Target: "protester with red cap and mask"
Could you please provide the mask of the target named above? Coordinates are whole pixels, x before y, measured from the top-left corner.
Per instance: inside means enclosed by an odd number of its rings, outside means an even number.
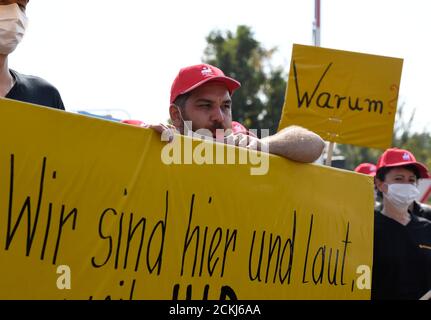
[[[393,149],[388,149],[385,157],[381,157],[378,163],[379,167],[386,167],[388,168],[397,166],[399,164],[403,164],[407,166],[412,164],[414,165],[418,165],[420,169],[420,178],[427,178],[428,171],[423,170],[427,170],[426,166],[422,164],[417,162],[413,154],[409,151],[395,148],[391,148]],[[426,204],[418,202],[416,198],[410,205],[408,209],[409,212],[421,217],[431,220],[431,207]],[[382,193],[380,191],[378,196],[381,200]],[[376,173],[372,174],[370,175],[376,176]],[[384,171],[380,171],[380,174]]]
[[[2,97],[64,110],[64,106],[58,90],[46,81],[38,77],[25,75],[19,73],[8,68],[8,55],[13,52],[23,37],[27,26],[27,19],[25,11],[29,0],[0,0],[0,97]]]
[[[375,180],[376,186],[382,197],[382,208],[375,211],[374,234],[374,249],[372,289],[372,299],[419,299],[425,295],[431,290],[431,221],[417,215],[409,210],[419,193],[417,186],[418,179],[431,177],[425,165],[417,161],[412,153],[407,150],[392,148],[385,151],[378,160]]]
[[[171,87],[169,112],[173,126],[163,125],[151,125],[150,127],[160,132],[174,128],[182,134],[187,132],[206,131],[206,136],[217,139],[217,132],[221,129],[227,131],[231,130],[231,135],[225,138],[225,142],[244,147],[270,152],[300,162],[312,162],[318,159],[324,149],[324,142],[318,135],[302,127],[292,126],[281,130],[277,134],[259,139],[238,122],[232,122],[232,94],[241,86],[239,82],[227,76],[217,67],[207,64],[199,64],[182,68],[177,75]]]

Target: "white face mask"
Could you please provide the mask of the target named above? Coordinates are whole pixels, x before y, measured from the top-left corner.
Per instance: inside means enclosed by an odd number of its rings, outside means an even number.
[[[27,26],[28,20],[25,14],[16,3],[8,5],[0,5],[0,54],[9,54],[14,51],[18,44],[22,40]]]
[[[395,206],[401,208],[406,208],[418,197],[420,192],[416,186],[412,184],[388,184],[388,191],[385,197]]]

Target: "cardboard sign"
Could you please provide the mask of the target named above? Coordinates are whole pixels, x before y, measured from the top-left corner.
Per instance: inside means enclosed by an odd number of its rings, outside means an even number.
[[[385,149],[391,146],[394,121],[396,113],[399,87],[403,60],[401,59],[294,44],[292,52],[292,57],[286,96],[281,119],[279,129],[292,125],[300,125],[317,133],[325,140],[338,143]]]

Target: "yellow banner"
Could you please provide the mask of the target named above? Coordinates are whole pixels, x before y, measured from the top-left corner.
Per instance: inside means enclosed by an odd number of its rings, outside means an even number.
[[[279,129],[292,125],[299,125],[307,128],[317,133],[325,140],[339,143],[384,149],[392,146],[392,137],[403,59],[394,58],[294,44],[292,52],[292,58],[286,95]]]
[[[12,101],[0,99],[0,299],[216,299],[368,299],[372,264],[373,210],[372,180],[366,176],[316,165],[296,163],[271,155],[266,175],[250,175],[252,164],[204,162],[197,164],[197,159],[210,149],[216,152],[234,150],[236,156],[247,155],[247,150],[177,136],[172,144],[161,142],[158,134],[150,130]],[[191,158],[191,164],[167,164],[162,155],[173,154],[180,149],[182,163]],[[192,146],[194,154],[188,155],[186,146]]]

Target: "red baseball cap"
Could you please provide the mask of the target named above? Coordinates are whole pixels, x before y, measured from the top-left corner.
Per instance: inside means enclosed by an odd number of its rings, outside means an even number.
[[[170,103],[173,103],[178,96],[189,92],[210,81],[217,81],[221,82],[225,84],[231,96],[233,92],[241,86],[239,82],[224,75],[223,71],[218,68],[208,64],[199,64],[197,65],[190,66],[181,69],[175,79],[171,87]]]
[[[373,176],[375,176],[377,169],[376,165],[375,165],[371,163],[362,163],[358,165],[354,170],[356,172]]]
[[[395,167],[402,166],[411,165],[415,166],[418,170],[421,178],[430,178],[427,167],[423,163],[417,162],[415,157],[410,151],[402,149],[394,148],[390,148],[385,151],[380,157],[377,164],[377,172],[380,168],[387,167]]]
[[[139,126],[143,127],[147,125],[142,121],[140,120],[128,119],[124,119],[126,120],[121,120],[121,123],[129,124],[132,125]]]

